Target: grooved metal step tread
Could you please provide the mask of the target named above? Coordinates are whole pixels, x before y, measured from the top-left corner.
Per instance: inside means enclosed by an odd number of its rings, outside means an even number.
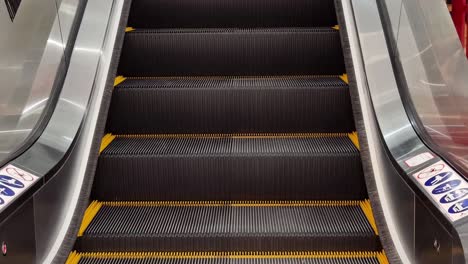
[[[104,202],[79,241],[79,250],[84,251],[195,251],[338,251],[353,251],[357,250],[368,251],[380,250],[378,238],[363,209],[368,210],[364,202],[352,201],[334,202],[304,201],[276,202],[124,202]]]
[[[337,24],[334,4],[332,0],[321,1],[299,0],[292,2],[288,0],[209,0],[197,1],[195,5],[192,0],[174,0],[170,1],[156,0],[141,0],[137,1],[133,1],[128,24],[134,27],[143,28],[153,28],[176,27],[192,28],[215,27],[270,27],[301,26],[305,27],[316,26],[333,26]]]
[[[286,75],[339,75],[345,72],[344,61],[341,46],[339,31],[331,28],[279,28],[247,29],[221,28],[207,28],[203,29],[136,29],[126,33],[118,73],[127,77],[152,76],[234,76]]]
[[[80,253],[72,252],[66,264],[98,264],[102,263],[111,264],[206,264],[389,264],[388,260],[383,252],[288,252],[280,252],[248,253],[222,252],[218,253],[212,252],[204,253],[178,252],[164,252],[122,253]]]
[[[230,135],[216,134],[199,134],[192,137],[188,134],[179,135],[175,134],[171,135],[117,135],[116,139],[102,152],[101,157],[116,155],[136,155],[140,156],[147,155],[202,155],[202,156],[219,154],[226,155],[244,154],[249,155],[261,154],[262,155],[298,155],[302,154],[319,156],[325,154],[329,155],[352,154],[359,154],[359,152],[346,133],[341,133],[335,134],[331,133],[326,136],[305,133],[297,135],[293,134],[262,134],[258,136],[254,134],[249,134],[244,136],[241,134]]]
[[[244,135],[141,135],[117,136],[100,155],[93,194],[96,199],[103,200],[287,200],[357,200],[366,198],[366,193],[359,152],[347,134],[285,134],[281,135],[269,134],[258,135],[252,134]]]
[[[339,77],[326,77],[299,76],[295,77],[234,77],[180,78],[143,78],[127,79],[119,84],[114,91],[106,130],[115,134],[187,133],[227,133],[290,132],[350,132],[355,131],[348,85]]]
[[[117,88],[137,88],[146,89],[156,88],[160,89],[169,88],[191,88],[195,89],[200,87],[207,88],[231,89],[236,88],[242,89],[243,88],[282,88],[286,89],[300,87],[311,88],[322,87],[326,88],[343,87],[349,87],[339,76],[204,76],[200,77],[192,76],[185,77],[157,77],[149,78],[139,77],[129,78],[117,86]]]
[[[179,133],[247,133],[270,132],[348,132],[355,131],[348,86],[340,77],[314,77],[310,76],[294,77],[251,77],[149,78],[127,79],[118,85],[114,90],[107,127],[107,131],[116,134]]]
[[[229,34],[236,33],[243,33],[256,35],[259,34],[263,34],[278,33],[283,34],[306,33],[338,33],[338,31],[331,27],[323,27],[305,28],[293,27],[289,28],[279,27],[274,28],[187,28],[154,28],[146,29],[136,28],[132,31],[126,34],[132,35],[136,35],[141,34],[145,35],[149,33],[158,34],[192,34],[215,33],[225,33]]]

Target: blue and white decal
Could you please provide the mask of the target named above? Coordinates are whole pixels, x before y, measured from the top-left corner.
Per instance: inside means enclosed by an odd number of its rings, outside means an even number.
[[[451,221],[456,221],[468,216],[468,182],[443,161],[439,161],[413,174],[414,179],[440,209]]]
[[[36,176],[15,166],[9,164],[4,167],[0,169],[0,211],[1,211],[12,202],[32,185],[40,179]]]
[[[15,192],[11,189],[8,187],[1,184],[0,185],[0,195],[5,196],[11,196],[15,195]]]
[[[459,200],[463,198],[468,195],[468,188],[462,188],[453,191],[447,194],[440,199],[440,202],[443,204],[451,203]]]
[[[452,180],[442,184],[436,187],[432,192],[432,194],[442,194],[451,191],[460,185],[462,182],[462,181],[458,179],[456,180]]]
[[[2,184],[10,187],[19,188],[24,188],[25,186],[21,181],[17,180],[12,177],[5,175],[0,175],[0,184]]]
[[[466,199],[456,203],[449,208],[448,211],[451,215],[452,214],[462,213],[468,210],[468,199]]]
[[[425,186],[434,186],[446,181],[447,180],[451,177],[453,173],[451,172],[442,172],[444,173],[440,173],[435,176],[431,177],[430,179],[425,182]]]

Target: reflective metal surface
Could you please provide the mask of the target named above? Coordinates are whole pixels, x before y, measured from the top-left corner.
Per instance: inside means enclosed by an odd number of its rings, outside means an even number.
[[[21,236],[33,243],[30,253],[28,263],[50,263],[63,262],[58,253],[62,246],[72,244],[63,242],[71,237],[67,237],[78,202],[86,174],[87,167],[98,116],[111,62],[118,26],[122,12],[123,0],[94,0],[88,2],[80,27],[71,58],[67,76],[58,100],[57,106],[48,124],[40,138],[27,151],[12,162],[18,166],[41,177],[43,182],[47,182],[40,190],[36,192],[31,200],[33,205],[26,208],[28,214],[34,216],[26,218],[34,223],[32,231]],[[76,11],[72,0],[61,0],[62,6],[68,5],[61,14],[63,18]],[[66,161],[55,176],[48,173],[65,158]],[[12,226],[7,217],[0,225],[0,229],[10,229]],[[0,233],[0,239],[14,240]],[[19,203],[17,208],[25,208],[27,204]],[[13,258],[8,258],[15,263],[23,263]],[[73,22],[69,27],[77,26]],[[33,186],[37,190],[39,183]],[[93,181],[88,179],[89,185]]]
[[[26,168],[37,175],[45,175],[51,168],[51,164],[57,164],[68,150],[76,136],[84,118],[91,95],[101,57],[103,41],[106,33],[106,28],[113,0],[106,0],[97,2],[89,1],[76,41],[66,79],[63,87],[55,110],[48,125],[41,136],[35,144],[22,155],[15,160],[14,163]]]
[[[34,136],[30,133],[40,125],[45,127],[47,119],[45,110],[49,111],[53,110],[50,100],[53,92],[60,90],[67,66],[68,54],[65,50],[72,44],[71,39],[76,34],[74,29],[79,26],[83,4],[83,0],[41,1],[32,3],[28,0],[23,0],[13,22],[4,21],[0,25],[11,33],[11,38],[2,38],[0,43],[9,45],[10,50],[5,46],[0,48],[0,52],[10,54],[0,60],[0,81],[3,89],[8,95],[8,89],[14,90],[14,97],[4,105],[8,109],[0,114],[0,127],[7,130],[0,132],[0,145],[5,147],[2,151],[0,146],[0,166],[5,158],[12,158],[9,153],[19,147],[23,147],[28,138]],[[12,42],[32,42],[28,44],[13,46]],[[41,165],[46,166],[51,163],[42,161]],[[24,27],[30,27],[29,31],[24,31]],[[24,81],[18,82],[17,78]]]
[[[427,162],[410,168],[404,161],[421,153],[428,152],[435,156],[429,163],[437,161],[437,155],[429,150],[418,137],[407,115],[395,76],[389,51],[392,47],[388,46],[377,3],[371,0],[351,0],[352,6],[348,6],[345,0],[342,4],[352,10],[355,20],[356,36],[350,36],[351,48],[358,83],[359,97],[363,111],[365,131],[369,147],[369,164],[373,169],[375,185],[370,188],[376,190],[375,195],[380,204],[376,205],[382,210],[384,218],[378,218],[379,223],[387,228],[397,254],[403,263],[439,263],[437,258],[425,258],[430,255],[444,254],[441,259],[450,259],[452,263],[459,263],[459,256],[460,248],[457,248],[458,238],[464,235],[456,230],[461,223],[452,225],[440,209],[438,204],[428,197],[410,176],[415,172],[428,165]],[[449,249],[439,253],[435,247],[426,248],[427,243],[420,244],[427,236],[428,232],[434,236],[434,240],[445,241],[450,241]],[[403,174],[396,171],[392,164],[392,159],[395,160]],[[394,20],[396,16],[389,16],[390,21]],[[387,148],[390,156],[386,158]],[[349,28],[354,28],[351,21]],[[384,244],[389,244],[384,238]],[[422,231],[421,226],[426,226]],[[443,243],[446,248],[448,243]],[[395,6],[392,10],[398,10]]]
[[[443,1],[433,0],[404,0],[401,4],[400,18],[393,23],[399,25],[392,28],[395,36],[398,59],[401,64],[407,91],[410,97],[413,109],[410,109],[412,116],[423,131],[422,135],[437,151],[468,176],[468,63],[456,32],[450,15]],[[387,5],[394,5],[393,0],[386,0]],[[392,10],[388,10],[389,15],[396,16]]]
[[[55,115],[51,121],[54,125],[38,144],[51,146],[58,152],[67,151],[70,146],[72,139],[76,140],[73,151],[62,169],[50,181],[43,189],[34,196],[35,207],[36,227],[42,227],[42,231],[38,235],[36,239],[37,250],[36,263],[48,263],[55,262],[61,258],[57,254],[67,239],[67,235],[83,188],[85,178],[90,176],[86,174],[93,139],[112,57],[119,22],[124,1],[120,0],[89,1],[72,58],[66,84],[61,102],[63,101],[63,110],[69,110],[67,112]],[[29,163],[33,167],[39,168],[33,163]],[[68,127],[61,126],[68,123]],[[84,78],[88,82],[82,82]],[[77,134],[79,128],[81,133]]]
[[[376,219],[380,229],[388,230],[388,238],[382,237],[385,248],[395,248],[397,259],[405,263],[413,263],[414,225],[413,226],[414,213],[414,194],[407,185],[403,182],[399,176],[389,164],[380,137],[380,130],[376,120],[369,88],[366,72],[367,68],[364,64],[362,51],[363,37],[372,37],[375,33],[362,31],[363,17],[369,23],[380,23],[376,7],[368,9],[373,6],[370,1],[355,2],[348,0],[342,1],[343,13],[345,20],[350,48],[356,81],[357,91],[363,119],[363,128],[366,132],[366,142],[360,142],[368,145],[368,158],[366,166],[370,166],[374,179],[370,179],[366,173],[366,179],[369,190],[375,190],[375,193],[371,194],[374,208],[377,206],[382,213],[384,222],[378,220],[382,218],[377,217]],[[361,21],[357,21],[360,14]],[[394,209],[398,206],[398,210]]]
[[[6,37],[0,38],[0,92],[2,96],[0,100],[0,165],[4,163],[6,159],[11,158],[9,155],[21,146],[44,116],[44,111],[52,91],[58,85],[57,80],[58,75],[64,74],[64,68],[65,50],[71,33],[71,26],[77,14],[76,9],[80,0],[45,0],[41,1],[23,0],[14,20],[10,20],[4,1],[0,2],[0,31]]]

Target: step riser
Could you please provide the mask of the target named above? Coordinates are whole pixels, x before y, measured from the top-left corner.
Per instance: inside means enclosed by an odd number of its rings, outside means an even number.
[[[330,133],[341,132],[353,132],[354,128],[349,92],[347,87],[264,88],[260,87],[234,88],[205,88],[201,87],[193,88],[128,88],[122,87],[115,90],[113,96],[108,123],[108,131],[114,134],[196,133],[279,133],[326,132]]]
[[[132,2],[132,11],[130,15],[128,25],[137,28],[194,28],[221,27],[232,28],[279,27],[305,27],[332,26],[337,24],[334,5],[334,1],[330,0],[321,1],[299,0],[292,1],[288,0],[197,0],[196,3],[192,0],[173,0],[169,1],[161,0],[139,0]]]
[[[192,237],[188,238],[178,237],[154,238],[149,237],[131,238],[132,239],[119,237],[107,238],[101,238],[91,237],[78,239],[78,250],[85,252],[97,252],[101,251],[110,252],[133,252],[156,251],[167,251],[186,252],[201,251],[205,252],[210,251],[218,252],[223,251],[236,252],[240,251],[259,252],[290,251],[360,251],[364,250],[375,251],[380,250],[379,242],[377,237],[341,237],[338,239],[334,237],[294,237],[262,236],[247,238],[244,237],[240,238],[233,236],[224,237],[216,236],[210,237],[209,234],[200,234],[200,237]]]
[[[356,200],[365,198],[366,194],[359,155],[348,156],[344,155],[318,156],[297,155],[286,156],[245,155],[237,156],[227,154],[227,156],[181,155],[169,156],[126,156],[117,157],[101,156],[98,167],[94,188],[94,197],[101,200],[243,200]]]
[[[330,31],[306,32],[269,31],[265,32],[251,31],[213,32],[180,33],[174,32],[142,32],[136,31],[127,33],[125,39],[118,72],[122,75],[128,77],[171,76],[255,76],[278,75],[340,75],[345,72],[339,32],[330,29]]]

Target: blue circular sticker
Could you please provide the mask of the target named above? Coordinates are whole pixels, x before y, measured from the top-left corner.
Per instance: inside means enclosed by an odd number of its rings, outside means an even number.
[[[11,196],[15,195],[15,192],[11,189],[8,187],[1,184],[0,185],[0,194],[6,196]]]
[[[468,195],[468,188],[461,188],[463,189],[458,189],[451,192],[441,198],[440,201],[441,203],[445,204],[449,203],[454,202],[463,198]]]
[[[434,186],[446,181],[447,180],[451,177],[453,173],[451,172],[442,172],[444,173],[436,174],[438,175],[432,177],[425,182],[425,186]]]
[[[456,203],[448,209],[448,212],[451,214],[455,214],[464,212],[468,210],[468,199],[466,199]]]
[[[436,187],[432,192],[432,194],[440,194],[448,192],[453,190],[458,186],[461,184],[461,180],[457,179],[456,180],[452,180],[445,183],[443,183]]]
[[[9,176],[4,175],[0,175],[0,183],[5,185],[8,186],[16,188],[23,188],[25,187],[23,183],[20,181]]]

